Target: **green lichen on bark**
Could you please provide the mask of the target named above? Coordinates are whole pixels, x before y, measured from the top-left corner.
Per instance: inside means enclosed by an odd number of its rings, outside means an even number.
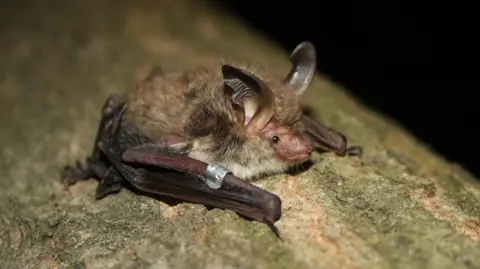
[[[278,240],[264,224],[243,220],[232,212],[215,209],[210,211],[199,205],[183,204],[171,207],[151,198],[136,195],[126,190],[100,201],[94,201],[95,181],[83,181],[65,192],[59,180],[59,169],[90,153],[100,115],[99,111],[108,94],[127,91],[156,63],[166,70],[176,70],[215,58],[258,63],[278,74],[285,74],[289,68],[288,54],[237,22],[234,18],[197,1],[138,1],[134,4],[123,1],[88,1],[79,2],[9,3],[0,9],[0,124],[0,268],[286,268],[480,268],[480,187],[478,181],[461,168],[438,157],[392,121],[378,115],[358,103],[339,86],[318,73],[304,100],[322,121],[347,135],[352,143],[364,146],[366,152],[362,158],[339,158],[331,154],[315,155],[316,164],[309,170],[294,177],[283,175],[266,178],[255,183],[279,195],[283,201],[283,218],[277,223],[284,240]]]

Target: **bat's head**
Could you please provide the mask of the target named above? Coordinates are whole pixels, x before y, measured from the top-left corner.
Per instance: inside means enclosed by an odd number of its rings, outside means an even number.
[[[301,42],[291,54],[292,69],[282,81],[271,81],[267,82],[247,71],[227,65],[223,65],[222,70],[225,86],[230,91],[233,102],[240,110],[240,121],[243,126],[247,139],[242,145],[243,161],[249,168],[242,167],[243,171],[234,171],[238,174],[246,173],[244,169],[250,169],[245,177],[256,174],[280,172],[290,167],[304,162],[310,159],[314,146],[304,131],[304,127],[301,119],[302,111],[299,99],[309,85],[314,75],[316,67],[316,55],[314,46],[308,42]]]

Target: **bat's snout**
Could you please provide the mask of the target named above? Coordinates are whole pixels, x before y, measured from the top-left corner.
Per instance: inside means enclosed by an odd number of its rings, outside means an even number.
[[[289,140],[290,145],[290,149],[288,152],[287,156],[286,156],[289,161],[294,162],[302,162],[306,161],[310,158],[312,153],[314,150],[314,145],[309,139],[304,136],[299,136],[297,137],[292,137],[290,141]]]

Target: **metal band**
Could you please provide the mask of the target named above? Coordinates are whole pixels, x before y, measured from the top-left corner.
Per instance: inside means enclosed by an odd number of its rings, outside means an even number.
[[[214,189],[218,189],[222,186],[224,178],[225,178],[227,174],[231,173],[228,169],[218,164],[209,164],[207,167],[205,174],[206,183],[210,188]]]

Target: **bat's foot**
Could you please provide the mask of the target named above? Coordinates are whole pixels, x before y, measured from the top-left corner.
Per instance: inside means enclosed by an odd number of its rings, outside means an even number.
[[[348,148],[346,153],[348,154],[346,155],[353,156],[362,156],[363,154],[363,148],[359,146],[353,146]]]
[[[102,179],[97,187],[95,194],[95,199],[99,200],[111,194],[114,194],[119,192],[122,188],[122,183],[123,179],[119,173],[115,170],[110,169],[104,178]]]
[[[61,174],[61,179],[64,185],[65,189],[68,189],[69,186],[73,185],[77,182],[83,180],[85,180],[95,175],[88,165],[87,166],[83,165],[80,161],[76,161],[76,166],[65,166]]]

